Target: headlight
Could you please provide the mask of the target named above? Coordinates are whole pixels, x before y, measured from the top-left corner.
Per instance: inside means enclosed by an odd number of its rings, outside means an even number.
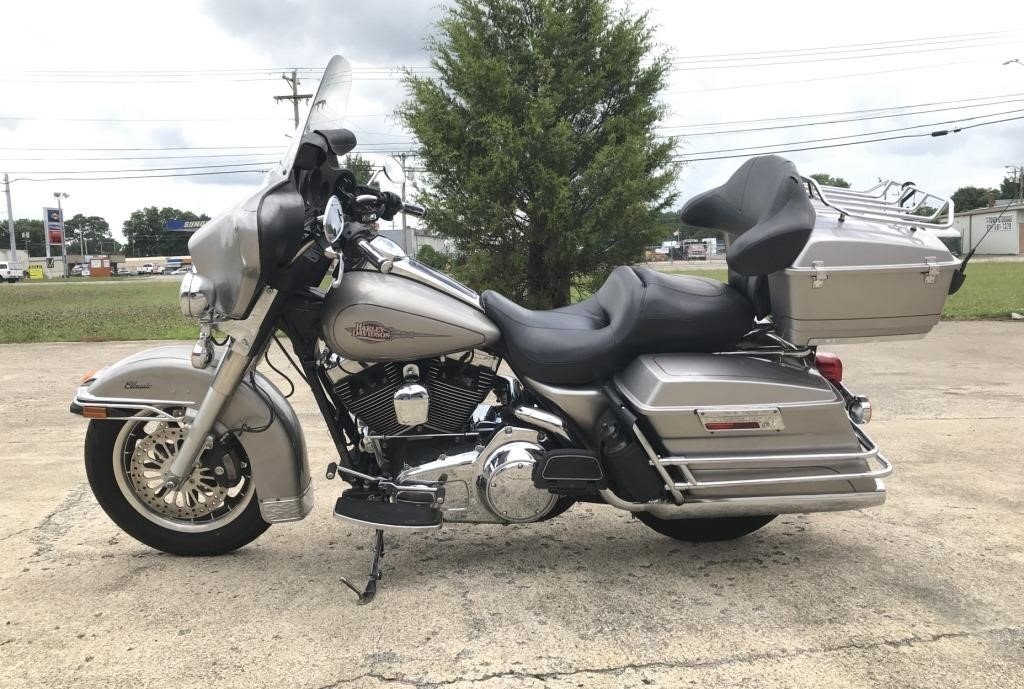
[[[208,318],[212,313],[216,288],[211,280],[197,273],[191,272],[184,275],[179,291],[179,303],[181,311],[185,316],[200,319]]]

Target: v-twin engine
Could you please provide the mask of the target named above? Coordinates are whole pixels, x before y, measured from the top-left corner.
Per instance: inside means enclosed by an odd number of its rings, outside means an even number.
[[[408,363],[386,362],[362,368],[357,362],[346,361],[328,372],[335,381],[334,390],[341,402],[375,434],[389,436],[401,434],[414,436],[417,432],[436,433],[458,433],[466,430],[466,425],[476,407],[484,400],[494,385],[495,371],[492,366],[477,364],[467,357],[444,357]],[[410,385],[420,386],[413,394],[428,409],[421,423],[404,423],[399,414],[402,396]]]

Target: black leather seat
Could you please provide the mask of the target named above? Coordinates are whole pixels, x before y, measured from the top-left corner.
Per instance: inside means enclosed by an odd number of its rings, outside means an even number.
[[[523,308],[494,291],[485,291],[482,296],[483,309],[502,331],[505,354],[517,374],[548,384],[579,385],[605,378],[620,370],[639,354],[663,352],[711,352],[732,346],[751,328],[754,312],[749,301],[734,289],[717,281],[691,276],[669,276],[647,268],[622,267],[615,269],[595,295],[579,303],[549,311],[534,311]]]

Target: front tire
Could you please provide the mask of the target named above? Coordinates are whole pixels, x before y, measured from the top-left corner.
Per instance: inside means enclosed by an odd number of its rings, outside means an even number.
[[[147,486],[154,485],[161,465],[171,458],[182,433],[178,425],[135,417],[127,422],[107,421],[91,421],[86,435],[85,462],[89,484],[99,504],[113,521],[126,533],[144,544],[167,553],[183,556],[208,556],[228,553],[250,543],[271,525],[262,519],[251,476],[240,476],[237,484],[226,491],[218,487],[211,477],[212,473],[199,466],[190,478],[190,487],[175,496],[161,495]],[[231,450],[233,460],[246,467],[249,463],[238,443]]]
[[[749,534],[761,528],[773,520],[777,515],[686,519],[661,519],[645,512],[637,512],[636,517],[647,526],[661,534],[677,540],[692,542],[708,542],[733,540]]]

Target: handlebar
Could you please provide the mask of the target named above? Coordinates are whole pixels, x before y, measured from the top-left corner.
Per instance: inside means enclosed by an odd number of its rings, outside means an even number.
[[[403,202],[403,212],[418,218],[424,217],[426,213],[426,208],[421,205],[407,202]]]

